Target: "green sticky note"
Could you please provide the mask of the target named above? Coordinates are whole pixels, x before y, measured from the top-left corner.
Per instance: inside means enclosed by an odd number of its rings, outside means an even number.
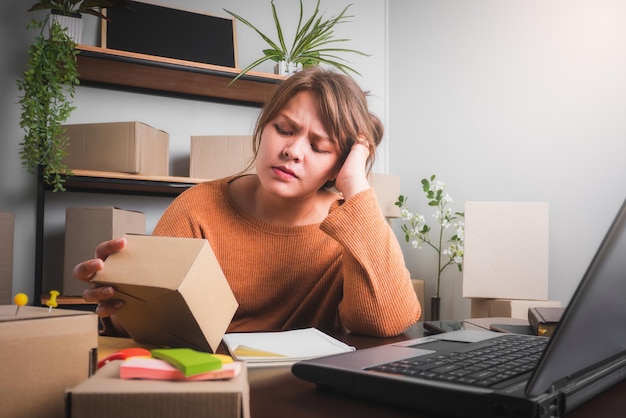
[[[183,373],[187,377],[214,370],[219,370],[222,366],[222,362],[220,358],[211,354],[194,350],[189,348],[169,348],[167,349],[152,349],[151,354],[155,358],[167,361]]]

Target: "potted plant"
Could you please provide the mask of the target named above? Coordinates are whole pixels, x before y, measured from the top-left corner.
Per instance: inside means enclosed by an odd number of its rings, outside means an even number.
[[[81,18],[83,14],[89,14],[103,19],[107,19],[106,15],[102,13],[102,9],[109,8],[119,8],[128,9],[128,0],[39,0],[27,11],[50,10],[54,20],[58,21],[62,26],[68,28],[68,32],[73,39],[75,43],[80,44],[82,40],[83,23]]]
[[[53,20],[47,25],[42,21],[32,20],[28,26],[29,30],[38,29],[39,33],[34,42],[30,47],[27,68],[23,75],[17,82],[18,89],[23,93],[19,101],[22,110],[20,124],[25,133],[20,152],[22,163],[31,173],[36,173],[47,184],[51,185],[54,191],[63,191],[64,176],[71,174],[71,170],[63,163],[63,158],[67,155],[64,149],[67,141],[62,125],[68,118],[74,109],[72,103],[75,87],[79,84],[76,60],[76,45],[61,25]]]
[[[447,205],[453,201],[446,191],[446,184],[436,179],[436,175],[432,175],[429,179],[425,178],[421,180],[422,189],[428,202],[428,206],[437,209],[433,215],[438,225],[438,236],[434,237],[430,235],[431,229],[423,215],[410,211],[407,204],[408,198],[400,194],[395,205],[401,209],[401,217],[404,222],[400,227],[405,236],[406,242],[411,244],[414,248],[419,249],[425,244],[436,251],[438,264],[436,272],[436,294],[431,299],[431,320],[440,320],[440,289],[442,272],[450,265],[456,265],[461,272],[464,254],[464,212],[454,212]],[[444,241],[444,232],[452,226],[455,231]]]
[[[345,64],[346,60],[334,54],[347,52],[367,56],[367,54],[356,50],[334,47],[335,43],[348,41],[350,39],[333,39],[333,30],[336,25],[345,22],[353,16],[345,16],[350,5],[346,6],[339,15],[325,20],[319,10],[319,0],[313,13],[303,24],[303,7],[302,0],[300,0],[300,13],[295,36],[289,47],[285,41],[282,28],[273,0],[271,0],[271,7],[278,38],[277,43],[258,29],[250,22],[239,15],[225,9],[224,10],[235,18],[255,31],[266,41],[270,48],[263,50],[263,55],[244,69],[233,79],[231,83],[253,68],[266,61],[271,60],[276,62],[280,68],[293,68],[288,73],[298,68],[324,63],[335,67],[347,74],[349,71],[360,75],[357,71]]]

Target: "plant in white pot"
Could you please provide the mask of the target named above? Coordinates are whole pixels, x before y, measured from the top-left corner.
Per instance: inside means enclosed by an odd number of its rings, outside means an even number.
[[[39,0],[27,11],[49,10],[54,20],[60,23],[62,27],[67,28],[69,36],[79,45],[82,41],[83,22],[81,18],[83,14],[87,14],[106,19],[106,15],[102,11],[102,9],[111,8],[117,8],[128,9],[128,0]]]
[[[320,0],[319,0],[313,13],[305,22],[303,16],[303,4],[300,0],[300,12],[295,37],[289,46],[285,41],[283,30],[273,0],[271,5],[278,41],[274,41],[258,29],[250,22],[234,12],[224,9],[228,13],[238,20],[258,33],[269,46],[268,49],[263,50],[263,55],[245,68],[233,79],[231,83],[253,68],[268,60],[276,62],[279,68],[279,74],[287,75],[304,67],[323,63],[337,68],[346,74],[350,71],[356,74],[360,74],[348,65],[346,60],[336,55],[338,53],[353,53],[364,56],[370,56],[357,50],[336,47],[334,44],[350,40],[333,38],[335,26],[348,21],[352,16],[347,16],[346,12],[351,5],[346,6],[338,16],[325,19],[319,8]]]

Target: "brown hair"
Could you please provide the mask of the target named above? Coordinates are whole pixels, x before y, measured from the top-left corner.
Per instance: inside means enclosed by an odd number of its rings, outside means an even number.
[[[346,75],[316,66],[307,68],[283,80],[269,101],[267,101],[257,120],[253,136],[253,143],[255,160],[257,154],[263,130],[267,124],[273,120],[291,98],[301,91],[309,91],[317,98],[320,117],[325,128],[334,138],[338,143],[340,151],[339,165],[343,164],[353,144],[358,137],[362,136],[367,140],[370,150],[366,168],[368,174],[373,164],[376,147],[380,144],[384,130],[382,122],[368,110],[367,93],[363,91],[353,79]],[[334,184],[328,184],[324,187],[332,187]]]

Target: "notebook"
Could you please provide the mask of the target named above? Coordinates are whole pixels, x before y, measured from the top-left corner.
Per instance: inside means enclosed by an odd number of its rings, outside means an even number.
[[[626,378],[626,262],[626,201],[624,201],[567,307],[551,338],[469,330],[454,331],[333,356],[296,362],[291,371],[297,377],[340,392],[449,416],[466,417],[560,417],[615,384]],[[497,371],[468,370],[476,353],[489,355]],[[511,338],[523,348],[505,348]],[[539,350],[536,355],[520,350]],[[518,375],[514,369],[519,366],[523,369]],[[531,364],[522,364],[527,356]],[[496,376],[505,380],[497,382]]]

